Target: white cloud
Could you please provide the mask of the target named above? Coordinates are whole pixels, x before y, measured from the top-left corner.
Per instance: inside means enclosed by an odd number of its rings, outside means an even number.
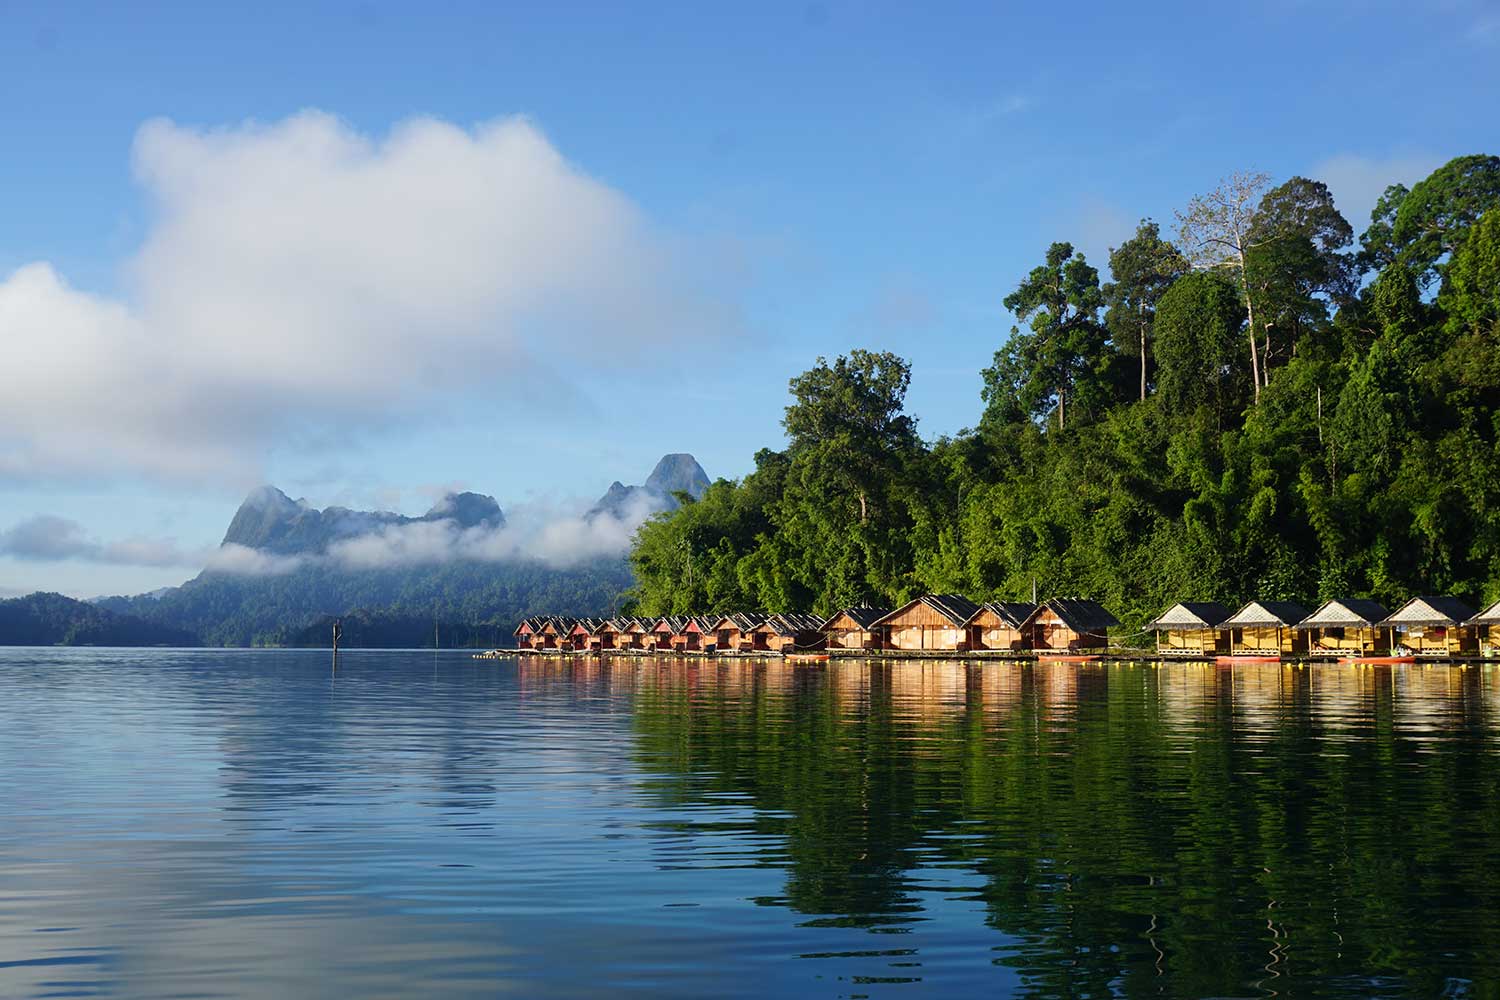
[[[205,562],[204,569],[211,572],[218,572],[235,575],[256,576],[281,575],[295,571],[307,561],[305,557],[278,555],[235,543],[225,543],[211,553]]]
[[[491,562],[537,561],[554,568],[566,568],[596,559],[623,556],[629,549],[638,526],[658,508],[649,497],[637,494],[617,516],[605,512],[591,517],[581,510],[559,510],[541,504],[510,509],[505,526],[498,528],[476,527],[462,528],[452,520],[424,521],[385,526],[380,530],[331,544],[325,558],[340,568],[357,570],[428,565],[458,561]]]
[[[80,523],[52,515],[38,515],[22,521],[0,533],[0,555],[30,562],[77,561],[136,567],[185,567],[201,565],[206,556],[205,552],[180,549],[174,540],[139,536],[108,542],[90,537]]]
[[[1442,157],[1430,153],[1412,152],[1382,157],[1368,157],[1350,153],[1339,154],[1322,160],[1310,169],[1308,177],[1324,182],[1330,189],[1337,207],[1358,235],[1368,226],[1371,212],[1384,190],[1391,184],[1404,183],[1409,187],[1424,178],[1444,162]]]
[[[409,120],[381,139],[364,136],[324,113],[306,112],[276,123],[202,132],[155,120],[139,130],[134,149],[135,174],[154,200],[154,219],[142,248],[125,266],[127,294],[117,301],[80,291],[43,261],[0,278],[0,327],[9,356],[0,370],[0,477],[39,478],[102,474],[244,481],[275,442],[363,429],[413,417],[452,393],[519,377],[531,355],[565,356],[584,365],[596,356],[615,366],[650,345],[732,328],[733,316],[711,303],[704,280],[624,196],[573,168],[532,124],[514,117],[467,130],[432,119]]]

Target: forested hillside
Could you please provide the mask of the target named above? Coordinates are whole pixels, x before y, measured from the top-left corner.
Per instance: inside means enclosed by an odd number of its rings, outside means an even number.
[[[735,609],[832,611],[844,605],[895,603],[921,592],[960,592],[981,600],[1069,593],[1099,599],[1135,626],[1175,601],[1368,596],[1392,606],[1415,594],[1448,593],[1477,603],[1500,595],[1500,157],[1468,156],[1453,160],[1416,185],[1388,187],[1358,240],[1322,183],[1298,176],[1275,186],[1262,175],[1238,175],[1184,205],[1169,235],[1149,219],[1109,256],[1107,280],[1067,242],[1054,243],[1003,300],[1020,322],[986,368],[973,431],[925,442],[903,404],[911,371],[898,355],[857,350],[794,377],[784,423],[789,445],[757,454],[755,471],[740,482],[717,481],[700,500],[644,525],[632,555],[640,613],[687,613]]]
[[[0,645],[191,646],[199,645],[197,637],[186,631],[120,614],[54,593],[36,593],[24,597],[0,601]]]

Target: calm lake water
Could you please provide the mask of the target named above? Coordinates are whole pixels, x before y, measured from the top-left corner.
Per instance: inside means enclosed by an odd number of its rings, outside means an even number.
[[[302,652],[0,650],[0,996],[236,997],[685,995],[908,996],[966,993],[1030,996],[1496,996],[1500,989],[1500,668],[1057,664],[839,663],[825,668],[622,660],[601,665],[473,660],[462,654],[350,651],[332,674],[327,654]]]

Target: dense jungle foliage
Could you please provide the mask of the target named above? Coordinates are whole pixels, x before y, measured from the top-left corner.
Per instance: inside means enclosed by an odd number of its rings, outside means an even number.
[[[975,429],[926,442],[903,406],[911,369],[898,355],[855,350],[791,379],[785,450],[763,450],[743,481],[716,481],[702,498],[643,526],[633,553],[635,609],[652,615],[746,609],[831,611],[853,604],[894,604],[923,592],[960,592],[981,600],[1071,593],[1100,600],[1134,626],[1176,601],[1370,597],[1392,606],[1415,594],[1452,594],[1476,603],[1500,597],[1500,157],[1473,155],[1453,160],[1413,187],[1388,187],[1359,240],[1322,183],[1297,176],[1274,188],[1264,175],[1237,174],[1179,211],[1174,243],[1150,219],[1110,255],[1108,281],[1068,243],[1058,242],[1003,301],[1020,322],[986,369]]]

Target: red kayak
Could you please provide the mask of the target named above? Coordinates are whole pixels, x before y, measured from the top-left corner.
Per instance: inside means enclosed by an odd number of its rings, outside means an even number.
[[[1248,663],[1281,663],[1281,656],[1233,655],[1216,657],[1216,662],[1225,664]]]
[[[1356,665],[1365,664],[1397,664],[1416,663],[1415,656],[1371,656],[1369,657],[1344,657],[1339,659],[1339,663]]]

